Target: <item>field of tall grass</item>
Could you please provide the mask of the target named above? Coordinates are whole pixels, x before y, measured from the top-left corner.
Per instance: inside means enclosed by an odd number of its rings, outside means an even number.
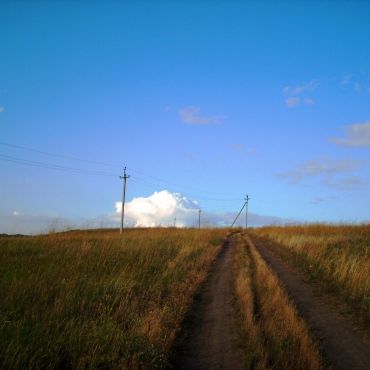
[[[345,225],[334,226],[317,224],[319,225],[277,227],[266,227],[253,230],[252,235],[264,238],[267,243],[285,259],[294,265],[300,270],[311,280],[318,283],[319,287],[325,291],[335,295],[349,304],[354,312],[360,316],[362,321],[366,327],[370,329],[370,225],[349,226]]]
[[[226,230],[137,229],[124,231],[122,237],[115,231],[70,232],[30,237],[0,237],[0,369],[45,369],[68,368],[82,369],[127,368],[162,368],[166,366],[168,352],[195,290],[204,278],[226,235]]]
[[[299,316],[280,283],[277,277],[270,269],[248,237],[239,235],[236,240],[235,271],[235,288],[245,331],[243,342],[245,347],[245,368],[258,370],[275,369],[293,369],[298,370],[313,369],[324,369],[318,350],[310,337],[307,326]]]

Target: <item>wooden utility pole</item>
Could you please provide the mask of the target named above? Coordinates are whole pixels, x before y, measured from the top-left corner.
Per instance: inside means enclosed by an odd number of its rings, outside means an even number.
[[[123,179],[123,188],[122,199],[121,216],[121,221],[120,232],[122,235],[123,230],[124,220],[124,213],[125,201],[126,185],[126,181],[130,176],[126,174],[126,166],[124,169],[124,175],[119,177],[121,178],[119,179]]]
[[[199,209],[198,212],[198,227],[200,230],[201,222],[201,209]]]
[[[246,218],[245,222],[246,221],[245,227],[247,230],[248,224],[248,202],[250,199],[250,197],[248,195],[248,193],[245,199],[246,211]]]

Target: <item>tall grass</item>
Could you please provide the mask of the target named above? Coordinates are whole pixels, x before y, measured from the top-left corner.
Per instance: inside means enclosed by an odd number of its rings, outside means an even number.
[[[285,291],[281,286],[277,277],[269,268],[249,238],[245,237],[238,240],[236,259],[236,294],[239,300],[246,334],[245,368],[250,369],[322,369],[323,367],[319,353],[315,345],[312,341],[305,323],[298,315],[295,308],[291,303]]]
[[[267,227],[253,230],[254,234],[273,242],[273,247],[283,257],[304,271],[309,278],[313,281],[319,282],[321,288],[347,301],[361,317],[366,326],[370,326],[370,225],[352,226],[341,225],[337,226],[323,225],[276,227]]]
[[[166,366],[167,354],[195,290],[204,277],[226,234],[225,230],[206,230],[153,229],[149,230],[126,230],[122,237],[115,232],[73,232],[26,238],[0,238],[0,369],[39,369],[72,368],[81,369],[114,368],[120,369],[159,368]]]

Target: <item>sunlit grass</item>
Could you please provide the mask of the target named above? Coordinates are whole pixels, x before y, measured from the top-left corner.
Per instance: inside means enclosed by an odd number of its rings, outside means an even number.
[[[0,367],[9,369],[72,368],[160,368],[165,366],[168,353],[176,332],[191,301],[192,294],[203,279],[226,234],[225,230],[144,229],[140,230],[125,230],[122,237],[114,231],[73,232],[26,238],[0,238]]]
[[[310,336],[307,326],[299,316],[275,274],[270,269],[248,237],[238,238],[237,245],[237,252],[235,261],[236,275],[236,292],[239,302],[245,330],[245,369],[323,369],[324,367],[318,351]]]

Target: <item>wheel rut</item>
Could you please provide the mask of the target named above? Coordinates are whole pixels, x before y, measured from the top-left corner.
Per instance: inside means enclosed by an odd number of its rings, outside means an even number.
[[[253,237],[252,238],[247,237],[247,241],[255,246],[262,257],[276,274],[290,297],[294,303],[299,313],[307,323],[313,335],[319,344],[320,350],[323,356],[333,368],[339,370],[362,369],[366,370],[370,369],[370,348],[352,328],[350,324],[336,313],[332,311],[314,291],[310,285],[304,282],[294,270],[286,264],[257,238]]]
[[[221,369],[236,370],[243,369],[243,358],[237,321],[238,315],[234,294],[233,258],[235,249],[232,236],[228,236],[207,277],[194,299],[193,304],[175,341],[171,363],[171,367],[177,369]]]

